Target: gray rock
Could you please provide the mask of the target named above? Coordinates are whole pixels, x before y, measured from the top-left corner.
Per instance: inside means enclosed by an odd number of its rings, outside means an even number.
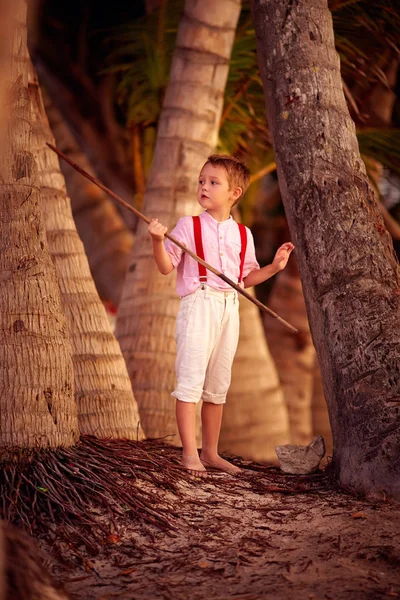
[[[323,436],[316,436],[308,446],[294,445],[288,444],[275,447],[276,453],[280,462],[280,467],[283,472],[293,474],[308,474],[317,470],[321,460],[325,454],[325,446]]]

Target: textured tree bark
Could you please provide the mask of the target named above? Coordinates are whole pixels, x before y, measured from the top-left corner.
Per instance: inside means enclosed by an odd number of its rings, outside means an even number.
[[[238,348],[232,370],[232,380],[225,406],[219,446],[221,452],[228,451],[252,460],[263,462],[278,462],[274,446],[290,443],[288,414],[282,389],[274,362],[268,347],[257,307],[244,298],[240,298],[240,332]],[[276,321],[270,317],[269,321]],[[279,331],[282,335],[282,326]]]
[[[32,64],[30,64],[29,89],[33,123],[33,148],[37,159],[48,244],[56,268],[63,310],[67,320],[71,339],[75,381],[75,395],[77,403],[80,432],[103,438],[124,438],[133,439],[142,438],[137,407],[126,366],[118,343],[112,332],[104,306],[99,297],[90,273],[89,265],[73,221],[69,197],[66,195],[64,178],[61,172],[56,154],[46,145],[46,141],[54,142],[43,104],[37,78]]]
[[[280,185],[301,275],[312,334],[321,367],[334,440],[334,469],[341,483],[361,492],[386,492],[400,496],[400,435],[399,422],[400,400],[400,373],[399,268],[394,256],[390,237],[385,229],[359,153],[354,125],[349,115],[341,86],[339,58],[335,50],[331,16],[325,0],[310,0],[306,3],[293,0],[287,2],[254,0],[252,6],[265,94],[268,120],[276,154]]]
[[[37,170],[31,142],[32,125],[28,91],[28,54],[26,40],[26,5],[23,0],[15,1],[13,19],[9,26],[15,26],[12,44],[13,53],[9,55],[8,72],[0,87],[6,87],[9,100],[9,115],[0,158],[0,185],[1,201],[0,238],[2,246],[0,257],[1,290],[0,297],[0,447],[3,460],[7,460],[16,448],[41,448],[73,445],[78,437],[77,413],[74,398],[71,350],[65,318],[62,313],[55,271],[48,249],[40,203]]]
[[[96,186],[82,176],[63,160],[60,165],[65,180],[78,233],[83,242],[90,267],[98,292],[102,299],[110,300],[118,306],[133,244],[133,234],[128,228],[108,196]],[[93,173],[86,157],[80,149],[73,135],[65,121],[48,94],[44,94],[44,102],[47,115],[57,146],[73,160],[89,173]]]
[[[169,82],[159,124],[156,148],[144,201],[144,212],[150,216],[155,216],[171,228],[179,217],[196,211],[196,189],[198,174],[207,157],[216,146],[230,56],[240,9],[240,0],[220,0],[217,11],[212,0],[186,0],[178,34]],[[174,402],[170,395],[175,385],[175,349],[174,332],[179,300],[175,293],[175,276],[164,277],[157,272],[152,255],[151,241],[146,228],[142,223],[138,229],[132,260],[127,276],[118,313],[116,332],[128,366],[145,433],[149,437],[158,437],[176,433]],[[175,436],[170,441],[179,442]]]

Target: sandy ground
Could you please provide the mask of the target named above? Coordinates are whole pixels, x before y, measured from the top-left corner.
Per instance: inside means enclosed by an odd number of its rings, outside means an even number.
[[[204,481],[182,477],[178,494],[168,491],[162,491],[161,503],[168,505],[173,530],[167,531],[129,519],[128,515],[108,523],[110,533],[94,557],[81,546],[66,545],[51,568],[73,599],[108,600],[116,598],[131,600],[192,600],[225,599],[250,600],[262,598],[278,600],[294,599],[299,600],[369,600],[400,598],[400,505],[390,501],[374,502],[357,498],[341,491],[321,472],[312,476],[287,476],[275,467],[263,467],[236,459],[235,463],[244,466],[243,475],[236,478],[230,475],[215,473]],[[53,556],[57,554],[48,538],[45,545]],[[172,460],[178,462],[178,450],[170,450]],[[99,520],[106,518],[99,513]]]

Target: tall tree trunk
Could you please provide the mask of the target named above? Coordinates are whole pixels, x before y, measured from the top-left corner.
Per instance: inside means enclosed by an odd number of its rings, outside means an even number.
[[[288,414],[284,401],[283,393],[274,362],[269,351],[265,338],[262,324],[257,307],[244,298],[240,298],[240,332],[238,348],[232,370],[232,380],[225,407],[220,439],[220,450],[235,453],[250,459],[262,462],[278,462],[274,446],[290,443]]]
[[[1,200],[0,239],[3,247],[0,254],[1,292],[0,329],[1,333],[0,356],[0,444],[4,460],[13,447],[40,448],[73,445],[79,435],[74,397],[71,350],[65,318],[62,313],[55,271],[47,245],[41,208],[36,163],[32,153],[31,136],[32,127],[28,91],[28,77],[29,61],[26,40],[26,3],[21,0],[15,1],[13,19],[9,24],[10,28],[15,26],[7,76],[1,83],[7,90],[10,114],[0,160]]]
[[[293,256],[286,269],[278,274],[268,301],[269,307],[294,325],[300,331],[296,336],[283,329],[279,322],[264,314],[263,318],[267,341],[280,378],[288,411],[291,443],[305,445],[309,444],[312,438],[312,421],[311,408],[314,372],[314,366],[316,353],[312,342],[301,283]]]
[[[400,383],[400,298],[399,271],[390,238],[385,228],[358,149],[354,124],[349,115],[341,85],[339,58],[335,50],[331,16],[325,0],[293,1],[289,2],[253,0],[253,10],[269,125],[272,134],[282,195],[295,246],[312,333],[320,364],[331,421],[334,445],[334,469],[341,483],[361,492],[386,492],[400,497],[400,434],[399,421]]]
[[[172,63],[170,78],[160,119],[155,152],[144,202],[144,213],[156,216],[169,227],[173,226],[178,217],[196,212],[196,189],[198,174],[208,155],[216,146],[230,56],[240,9],[240,0],[219,0],[217,11],[212,0],[186,0],[184,11],[179,28],[176,48]],[[126,360],[140,411],[144,431],[148,438],[176,434],[174,402],[170,395],[175,385],[175,351],[174,332],[179,300],[175,291],[175,276],[163,277],[156,269],[152,255],[151,241],[146,228],[142,223],[138,229],[132,261],[126,280],[118,313],[116,332]]]
[[[65,178],[68,193],[70,197],[74,219],[80,237],[84,245],[91,271],[99,293],[102,299],[110,300],[118,306],[133,244],[133,235],[107,195],[90,181],[84,178],[72,167],[64,161],[60,161],[61,170]],[[86,157],[81,150],[68,126],[48,94],[44,93],[44,102],[47,115],[57,146],[73,160],[88,172],[93,172]]]
[[[75,381],[75,396],[77,401],[80,432],[103,438],[123,438],[134,439],[141,435],[137,408],[126,367],[119,345],[111,330],[104,306],[100,300],[91,275],[87,259],[73,220],[69,199],[65,191],[65,182],[55,153],[46,146],[46,141],[54,142],[44,108],[36,74],[31,63],[29,85],[30,101],[34,124],[33,133],[34,150],[37,156],[43,207],[46,221],[47,238],[52,257],[56,267],[63,309],[68,323],[72,346]]]

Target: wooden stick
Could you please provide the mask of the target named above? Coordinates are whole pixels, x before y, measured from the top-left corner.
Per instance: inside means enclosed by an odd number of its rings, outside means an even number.
[[[239,293],[255,304],[259,308],[275,318],[293,333],[298,333],[297,329],[274,312],[254,297],[249,294],[241,287],[215,268],[204,261],[178,240],[176,239],[167,232],[165,236],[188,254],[195,260],[217,276],[233,288]],[[46,143],[49,147],[82,175],[91,181],[120,204],[133,213],[148,224],[150,224],[151,220],[112,191],[94,177],[85,171],[74,162],[61,151],[52,144]]]

